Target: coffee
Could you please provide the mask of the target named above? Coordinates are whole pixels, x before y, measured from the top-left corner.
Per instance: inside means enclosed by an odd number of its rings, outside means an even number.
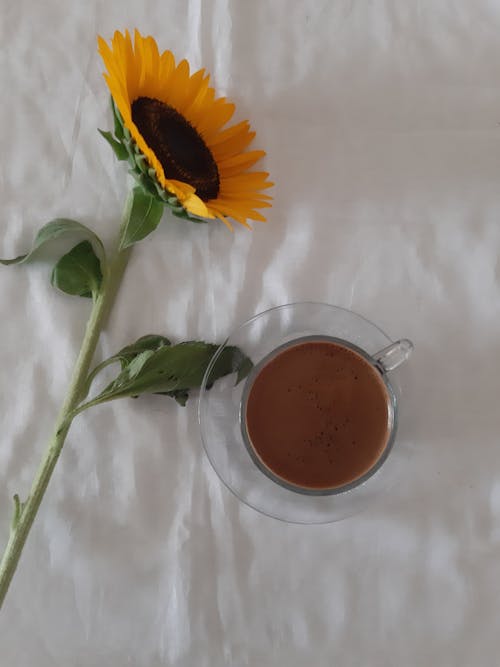
[[[391,397],[380,372],[361,354],[341,344],[324,340],[295,343],[276,353],[256,374],[251,383],[246,400],[244,416],[248,444],[258,463],[274,477],[288,484],[307,490],[332,490],[356,482],[372,469],[382,456],[390,440],[392,425]]]

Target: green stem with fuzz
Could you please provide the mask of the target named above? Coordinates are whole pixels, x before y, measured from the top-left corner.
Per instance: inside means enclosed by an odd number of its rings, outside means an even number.
[[[129,258],[130,249],[117,251],[105,271],[100,291],[94,301],[79,354],[74,369],[66,397],[56,422],[53,435],[43,456],[27,499],[24,503],[20,503],[19,498],[15,497],[15,509],[9,539],[0,564],[0,609],[16,569],[26,540],[43,498],[61,452],[73,419],[75,409],[82,400],[90,367],[99,337],[107,316],[112,306]]]

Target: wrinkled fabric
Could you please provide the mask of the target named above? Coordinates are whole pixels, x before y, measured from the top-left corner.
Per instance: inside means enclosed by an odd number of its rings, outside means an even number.
[[[498,665],[498,617],[500,593],[500,260],[500,1],[303,0],[120,2],[1,1],[0,256],[12,257],[26,250],[39,226],[57,216],[69,216],[93,227],[109,244],[115,235],[128,183],[124,164],[118,164],[95,129],[111,127],[108,98],[96,49],[96,33],[109,38],[115,29],[138,27],[196,67],[207,67],[219,92],[237,102],[236,120],[249,118],[257,132],[255,147],[268,150],[264,164],[276,183],[268,224],[230,232],[220,223],[193,225],[166,215],[161,228],[134,250],[115,308],[96,355],[99,360],[145,333],[221,341],[237,323],[266,308],[289,301],[318,300],[354,309],[377,323],[392,337],[409,336],[417,346],[412,360],[399,374],[403,395],[399,446],[410,452],[399,483],[360,515],[328,526],[296,526],[266,518],[239,503],[222,485],[201,450],[194,397],[185,409],[160,396],[101,406],[75,420],[0,617],[0,663],[11,667],[52,666],[293,667],[338,665],[492,667]],[[54,291],[49,284],[50,265],[40,261],[29,266],[1,268],[0,391],[0,535],[6,540],[14,492],[25,497],[61,402],[89,312],[89,302]]]

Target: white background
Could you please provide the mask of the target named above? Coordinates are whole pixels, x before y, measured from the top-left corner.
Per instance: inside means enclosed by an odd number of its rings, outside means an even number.
[[[237,102],[237,118],[250,118],[276,187],[268,224],[230,234],[222,224],[194,225],[166,216],[159,230],[136,248],[99,353],[99,359],[147,332],[220,341],[238,322],[265,308],[289,301],[313,299],[352,308],[375,321],[393,337],[409,336],[417,350],[401,377],[405,390],[400,443],[413,453],[398,487],[362,515],[330,526],[306,527],[282,524],[242,506],[221,484],[204,457],[199,440],[195,398],[183,409],[159,396],[100,407],[75,421],[0,617],[0,664],[12,667],[124,667],[224,667],[496,666],[499,661],[498,613],[500,590],[500,261],[500,1],[258,0],[67,2],[52,0],[0,0],[0,256],[9,257],[26,251],[38,226],[58,215],[72,216],[95,228],[108,243],[113,238],[128,184],[124,166],[117,163],[95,128],[109,126],[108,96],[96,47],[96,33],[110,38],[115,28],[138,28],[197,67],[208,67],[218,91]],[[6,540],[13,493],[26,494],[64,393],[90,304],[49,287],[49,264],[0,269],[0,535]]]

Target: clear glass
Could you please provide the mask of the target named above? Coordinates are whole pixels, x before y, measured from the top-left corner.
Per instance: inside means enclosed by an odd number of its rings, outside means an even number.
[[[215,354],[204,378],[199,399],[199,419],[202,441],[209,460],[223,483],[244,503],[265,515],[288,522],[307,524],[327,523],[351,516],[371,504],[380,493],[392,486],[399,476],[399,470],[404,457],[398,456],[398,446],[393,446],[396,432],[400,386],[386,374],[408,358],[412,348],[411,342],[406,339],[394,342],[374,324],[352,311],[322,303],[305,302],[280,306],[260,313],[237,328]],[[333,493],[321,494],[299,492],[276,482],[263,472],[255,463],[246,445],[241,422],[242,403],[247,385],[246,380],[235,385],[235,374],[219,380],[207,391],[213,365],[225,346],[236,345],[257,365],[280,347],[295,340],[312,337],[339,339],[361,351],[382,373],[393,400],[393,424],[390,445],[374,469],[361,479]]]

